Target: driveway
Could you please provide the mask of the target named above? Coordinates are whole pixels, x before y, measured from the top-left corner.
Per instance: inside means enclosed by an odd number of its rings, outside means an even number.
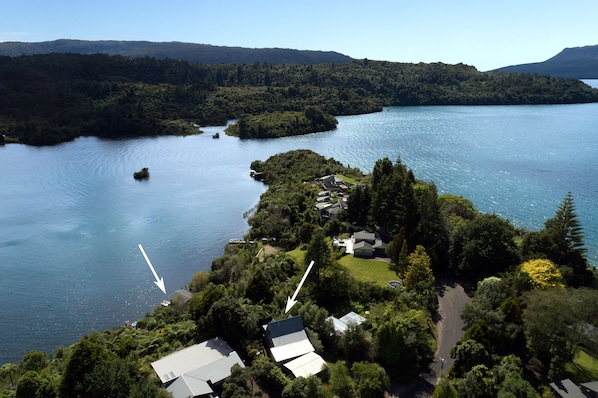
[[[439,307],[439,311],[440,319],[437,324],[437,349],[434,360],[425,371],[413,380],[403,384],[392,384],[390,393],[386,397],[397,398],[418,398],[431,397],[441,372],[448,372],[452,366],[454,361],[450,356],[450,350],[463,335],[463,322],[460,317],[462,308],[471,298],[462,286],[456,283],[450,281],[446,281],[440,286]]]

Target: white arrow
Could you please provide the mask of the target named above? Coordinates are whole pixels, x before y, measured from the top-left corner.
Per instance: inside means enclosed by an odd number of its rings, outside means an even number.
[[[298,286],[295,292],[292,297],[288,297],[288,299],[286,307],[285,314],[292,308],[297,301],[296,298],[298,294],[298,293],[306,279],[310,271],[314,264],[314,261],[312,260],[309,265]]]
[[[153,282],[164,292],[162,293],[166,294],[166,291],[163,278],[159,278],[143,248],[141,244],[138,245],[138,246],[145,259],[151,270],[156,280]]]

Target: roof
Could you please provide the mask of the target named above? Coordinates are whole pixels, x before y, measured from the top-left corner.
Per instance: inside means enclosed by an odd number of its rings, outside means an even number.
[[[356,242],[364,240],[375,242],[375,234],[364,230],[357,232],[354,234],[354,238]]]
[[[272,339],[272,343],[274,347],[276,347],[294,343],[300,341],[308,339],[306,333],[302,328],[302,330],[277,337]]]
[[[169,296],[172,301],[177,300],[181,300],[185,303],[190,300],[193,294],[189,291],[185,289],[179,289],[174,292]]]
[[[167,387],[167,390],[173,394],[173,398],[183,398],[200,396],[209,394],[213,392],[212,386],[222,381],[231,375],[231,369],[233,365],[238,364],[242,367],[245,367],[237,353],[234,351],[229,355],[207,365],[184,374],[175,380],[172,384]]]
[[[213,364],[223,358],[228,356],[234,352],[225,341],[219,338],[214,338],[173,353],[151,363],[152,367],[162,382],[167,383],[179,377],[184,374],[203,367],[209,365]]]
[[[302,320],[300,316],[290,316],[290,317],[277,321],[271,321],[266,325],[266,329],[270,336],[272,340],[278,337],[296,332],[303,331],[303,325]]]
[[[581,383],[580,385],[584,388],[590,391],[594,392],[598,392],[598,381],[592,381],[594,382]]]
[[[562,398],[587,398],[583,393],[580,388],[569,379],[565,379],[557,382],[550,383],[550,387],[554,390],[557,395]]]
[[[358,325],[362,324],[366,319],[366,318],[352,311],[340,318],[340,321],[348,325],[350,323],[354,323],[352,324]]]
[[[353,245],[353,249],[354,251],[360,249],[366,250],[369,251],[373,251],[373,245],[369,243],[366,241],[359,241]]]
[[[349,324],[353,324],[358,325],[362,324],[365,320],[364,317],[352,311],[339,319],[332,317],[327,318],[332,320],[334,328],[336,332],[343,333],[347,329]]]
[[[311,352],[304,355],[285,364],[284,366],[291,371],[292,374],[296,377],[307,377],[311,375],[315,375],[321,372],[326,364],[324,360],[320,356],[314,352]]]
[[[307,339],[295,342],[279,346],[270,348],[271,355],[276,363],[283,362],[306,354],[315,350],[309,339],[305,338]]]

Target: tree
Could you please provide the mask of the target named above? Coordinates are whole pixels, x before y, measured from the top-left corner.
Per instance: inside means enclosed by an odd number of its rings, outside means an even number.
[[[565,198],[557,210],[555,216],[545,222],[545,228],[540,234],[538,240],[541,244],[540,248],[532,246],[531,250],[541,251],[548,255],[549,259],[564,268],[564,274],[567,284],[574,287],[587,286],[591,286],[595,281],[595,277],[589,268],[586,257],[586,250],[583,235],[583,231],[577,217],[571,192],[568,192]],[[571,269],[571,273],[567,272],[567,268]]]
[[[420,245],[418,245],[413,253],[408,256],[408,264],[404,279],[404,285],[407,290],[415,290],[421,292],[423,292],[434,288],[435,279],[431,269],[431,261],[424,247]]]
[[[282,392],[282,398],[324,398],[325,394],[324,387],[321,380],[316,376],[313,375],[306,378],[302,377],[299,377],[289,382],[284,388]]]
[[[350,323],[347,328],[343,333],[340,340],[341,347],[346,360],[349,365],[359,360],[369,360],[371,349],[371,344],[368,340],[365,332],[362,326]]]
[[[332,252],[331,247],[322,231],[319,230],[314,233],[310,242],[307,247],[305,258],[305,266],[308,266],[311,261],[315,261],[311,273],[311,280],[315,281],[316,290],[320,288],[321,270],[328,268],[332,263]]]
[[[74,347],[66,362],[60,389],[62,397],[72,397],[85,396],[89,386],[85,383],[87,375],[91,374],[95,367],[108,359],[109,353],[104,345],[85,335]]]
[[[252,392],[248,384],[248,379],[250,379],[249,372],[246,368],[242,368],[239,364],[234,364],[231,369],[231,375],[224,381],[222,389],[222,398],[252,398]]]
[[[524,295],[525,308],[524,313],[524,328],[528,343],[534,355],[544,364],[552,364],[553,374],[558,374],[558,370],[573,358],[575,352],[582,342],[588,347],[592,339],[588,336],[588,325],[595,325],[598,318],[598,291],[586,288],[572,289],[549,288],[532,290]],[[598,351],[595,347],[593,351]]]
[[[390,388],[390,379],[385,370],[379,365],[375,363],[365,362],[357,362],[352,365],[351,370],[352,375],[355,382],[355,386],[360,398],[377,398],[382,396]]]
[[[451,244],[451,257],[462,276],[472,280],[477,280],[484,277],[499,274],[515,264],[519,264],[518,250],[515,241],[515,229],[509,222],[494,214],[479,214],[471,221],[459,224],[453,233],[453,240]]]
[[[555,287],[564,287],[562,275],[558,269],[552,261],[545,259],[537,259],[533,260],[530,260],[520,265],[520,270],[529,276],[534,287],[542,288]]]
[[[379,304],[371,309],[371,322],[376,325],[374,331],[375,357],[391,376],[400,379],[407,379],[428,363],[433,357],[435,342],[431,326],[431,321],[425,310],[405,309],[398,309],[388,304]]]
[[[343,361],[339,361],[335,364],[332,364],[330,368],[331,373],[330,380],[330,387],[333,393],[340,398],[357,398],[357,394],[355,390],[354,382],[350,375],[349,370]]]

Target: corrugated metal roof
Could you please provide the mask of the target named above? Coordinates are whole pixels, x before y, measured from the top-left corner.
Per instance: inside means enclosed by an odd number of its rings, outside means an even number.
[[[351,311],[339,319],[342,322],[348,325],[349,323],[353,323],[357,325],[359,325],[363,323],[366,319],[362,316],[352,311]]]
[[[322,371],[323,367],[327,364],[320,356],[314,352],[311,352],[289,362],[284,365],[286,368],[290,370],[295,377],[307,377],[311,375],[315,375]]]
[[[276,338],[272,339],[273,345],[275,347],[281,346],[297,342],[308,339],[305,330],[300,330],[300,331],[280,336]]]
[[[150,363],[154,370],[164,384],[186,373],[217,361],[223,357],[227,356],[233,351],[224,340],[217,337],[181,350],[164,357],[157,361]]]
[[[307,339],[296,342],[276,347],[272,347],[270,350],[274,361],[278,363],[301,356],[310,352],[316,351],[310,341],[306,338]]]

